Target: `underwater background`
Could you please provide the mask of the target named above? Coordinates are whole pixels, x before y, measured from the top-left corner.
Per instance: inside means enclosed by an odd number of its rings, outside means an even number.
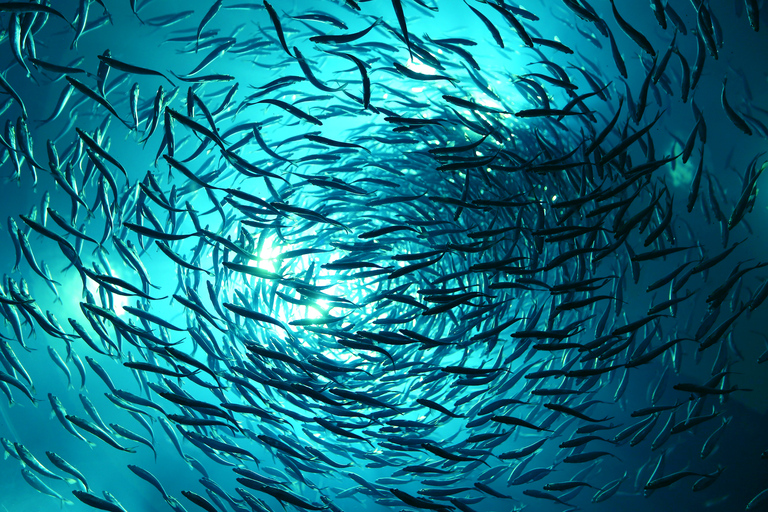
[[[759,192],[768,135],[768,50],[764,1],[628,0],[489,2],[442,0],[244,2],[239,1],[73,1],[1,2],[2,202],[0,400],[0,510],[276,510],[292,508],[316,510],[768,510],[768,400],[766,307],[768,204]]]

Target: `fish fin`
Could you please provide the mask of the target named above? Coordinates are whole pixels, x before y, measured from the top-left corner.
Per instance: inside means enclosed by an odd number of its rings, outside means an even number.
[[[64,478],[64,479],[68,484],[73,485],[77,483],[78,481],[77,479],[73,478]]]

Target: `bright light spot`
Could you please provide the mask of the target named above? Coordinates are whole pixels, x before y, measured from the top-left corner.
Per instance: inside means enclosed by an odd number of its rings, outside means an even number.
[[[343,255],[336,252],[324,252],[299,255],[288,253],[300,248],[289,243],[284,245],[275,237],[271,236],[263,239],[258,250],[258,258],[249,261],[248,265],[281,274],[284,279],[304,281],[309,276],[308,284],[327,296],[327,298],[312,298],[289,286],[278,286],[277,291],[291,297],[298,303],[284,301],[272,310],[261,312],[271,315],[285,325],[295,334],[300,334],[305,327],[298,325],[290,325],[292,321],[315,320],[318,327],[325,325],[324,319],[328,318],[329,325],[342,326],[343,320],[339,322],[330,317],[345,317],[350,311],[334,304],[334,297],[345,297],[349,292],[343,281],[339,279],[339,271],[323,269],[322,265],[339,259]],[[341,363],[352,365],[366,363],[357,358],[350,350],[343,348],[337,349],[323,347],[321,351],[323,356]],[[298,340],[283,334],[279,328],[273,333],[287,344],[298,342],[308,348],[317,348],[309,331],[306,336],[299,336]],[[246,287],[251,278],[242,276],[239,286]],[[366,283],[373,282],[376,278],[365,279]],[[306,273],[311,268],[315,268],[311,274]],[[269,281],[268,286],[272,285],[275,281]]]
[[[692,160],[689,160],[686,164],[682,164],[682,161],[677,161],[673,162],[669,172],[673,186],[684,186],[688,184],[692,181],[695,170],[695,166]],[[671,149],[672,153],[678,153],[682,148],[681,146],[675,143]]]
[[[324,300],[320,299],[314,302],[311,306],[306,308],[306,314],[307,318],[316,319],[323,318],[328,310],[329,312],[328,302]]]
[[[484,96],[480,96],[474,101],[477,103],[484,106],[492,108],[501,110],[505,110],[505,107],[495,100],[491,98]]]
[[[683,186],[688,184],[692,181],[694,170],[693,166],[688,164],[684,164],[678,163],[674,169],[670,171],[673,186]]]
[[[419,73],[426,74],[435,74],[436,70],[430,66],[427,65],[419,61],[414,61],[413,59],[409,59],[406,64],[407,68]]]
[[[259,260],[249,260],[247,264],[250,266],[261,268],[272,272],[276,272],[276,266],[274,260],[279,256],[281,252],[280,248],[275,247],[272,242],[273,238],[268,236],[265,240],[259,253]]]
[[[552,196],[552,199],[551,199],[553,202],[557,200],[557,195]]]

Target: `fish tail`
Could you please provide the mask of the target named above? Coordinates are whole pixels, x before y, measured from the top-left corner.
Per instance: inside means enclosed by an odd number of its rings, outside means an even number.
[[[97,246],[92,253],[92,255],[96,255],[97,251],[100,251],[105,254],[108,255],[110,254],[108,250],[106,248],[103,243],[98,243]]]
[[[5,180],[7,184],[13,181],[15,181],[18,187],[20,185],[21,180],[21,176],[20,172],[15,172]]]

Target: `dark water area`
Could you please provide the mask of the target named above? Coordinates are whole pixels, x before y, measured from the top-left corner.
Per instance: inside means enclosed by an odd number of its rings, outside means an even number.
[[[765,320],[768,271],[768,204],[760,191],[768,138],[768,7],[761,1],[529,1],[516,3],[442,0],[245,2],[75,0],[48,2],[0,2],[0,136],[0,272],[0,440],[0,511],[78,510],[174,511],[357,510],[517,510],[728,511],[768,509],[768,324]]]

